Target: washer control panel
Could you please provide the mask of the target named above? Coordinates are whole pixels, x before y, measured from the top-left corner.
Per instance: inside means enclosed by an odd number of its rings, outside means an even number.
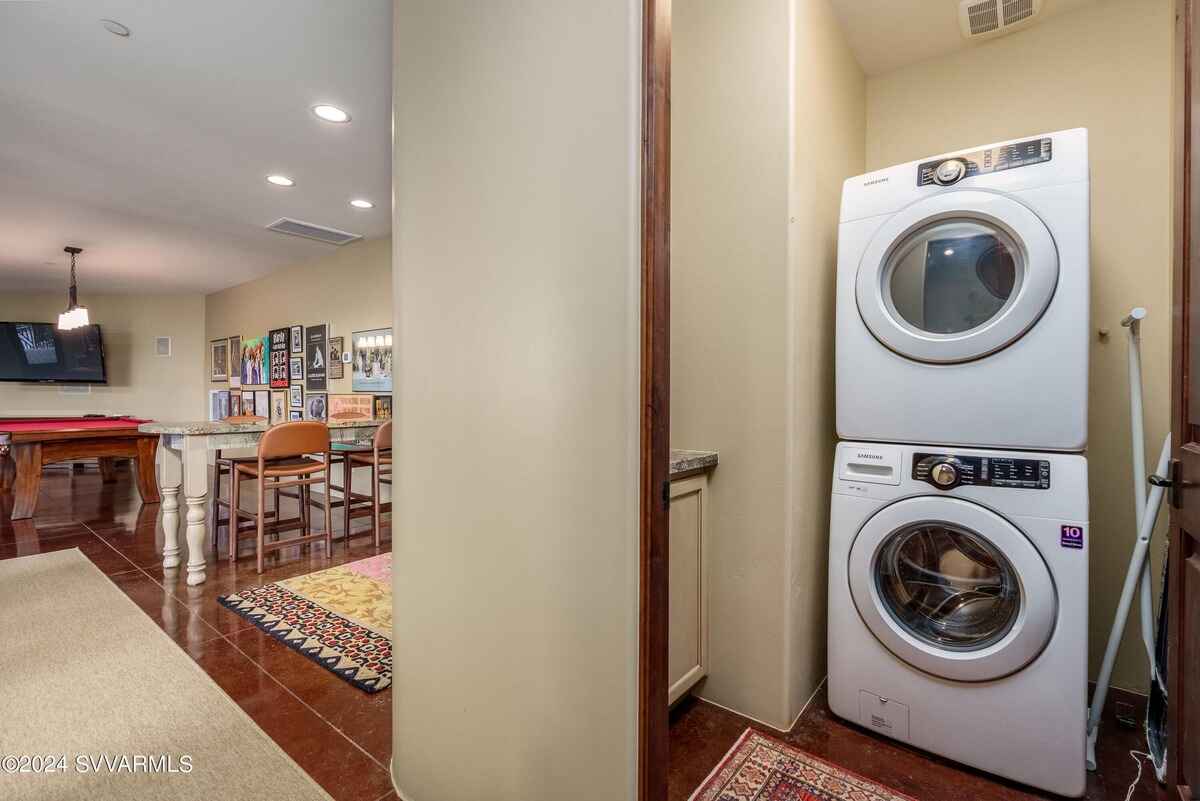
[[[921,163],[918,168],[917,186],[935,185],[948,186],[968,177],[1022,167],[1049,161],[1052,157],[1052,140],[1048,137],[1019,142]]]
[[[943,490],[948,490],[961,485],[1045,490],[1050,488],[1050,462],[1046,460],[925,453],[915,453],[913,457],[912,478]]]

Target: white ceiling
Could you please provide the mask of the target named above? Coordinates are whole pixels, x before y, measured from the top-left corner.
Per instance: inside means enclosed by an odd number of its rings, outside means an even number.
[[[831,0],[860,65],[868,75],[882,74],[903,66],[982,44],[988,40],[967,40],[961,34],[958,22],[959,0]],[[1043,0],[1038,20],[1095,2],[1095,0]]]
[[[169,3],[140,0],[66,0],[62,2],[0,2],[0,292],[65,288],[67,243],[80,246],[80,292],[213,291],[259,277],[289,263],[319,258],[335,246],[263,230],[282,215],[378,238],[390,231],[391,0],[178,0]],[[309,108],[318,101],[336,104],[352,113],[350,125],[333,125],[314,118]],[[132,29],[129,39],[112,35],[99,24],[101,16],[117,20]],[[271,172],[292,176],[297,186],[282,190],[263,180]],[[369,198],[377,207],[362,212],[347,205],[352,196]]]

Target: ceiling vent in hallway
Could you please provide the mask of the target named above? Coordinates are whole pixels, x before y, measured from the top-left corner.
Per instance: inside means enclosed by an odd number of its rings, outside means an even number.
[[[971,39],[995,36],[1011,32],[1032,22],[1040,10],[1042,0],[962,0],[958,12],[960,27],[965,38]]]
[[[308,238],[340,246],[361,239],[361,235],[305,222],[289,218],[282,218],[265,227],[271,230],[281,233]]]

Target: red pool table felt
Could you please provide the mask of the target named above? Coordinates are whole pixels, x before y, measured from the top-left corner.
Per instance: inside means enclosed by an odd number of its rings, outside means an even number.
[[[57,432],[81,430],[99,430],[135,427],[149,420],[132,417],[29,417],[27,418],[0,418],[0,432],[16,433],[47,432]]]

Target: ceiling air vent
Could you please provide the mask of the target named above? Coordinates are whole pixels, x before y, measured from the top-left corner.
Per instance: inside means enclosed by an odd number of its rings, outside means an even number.
[[[1031,22],[1040,10],[1041,0],[961,0],[959,7],[959,21],[963,36],[969,39],[995,36],[1010,32]]]
[[[281,233],[308,238],[340,246],[362,238],[360,234],[355,234],[337,229],[317,225],[289,218],[282,218],[267,226],[268,229]]]

